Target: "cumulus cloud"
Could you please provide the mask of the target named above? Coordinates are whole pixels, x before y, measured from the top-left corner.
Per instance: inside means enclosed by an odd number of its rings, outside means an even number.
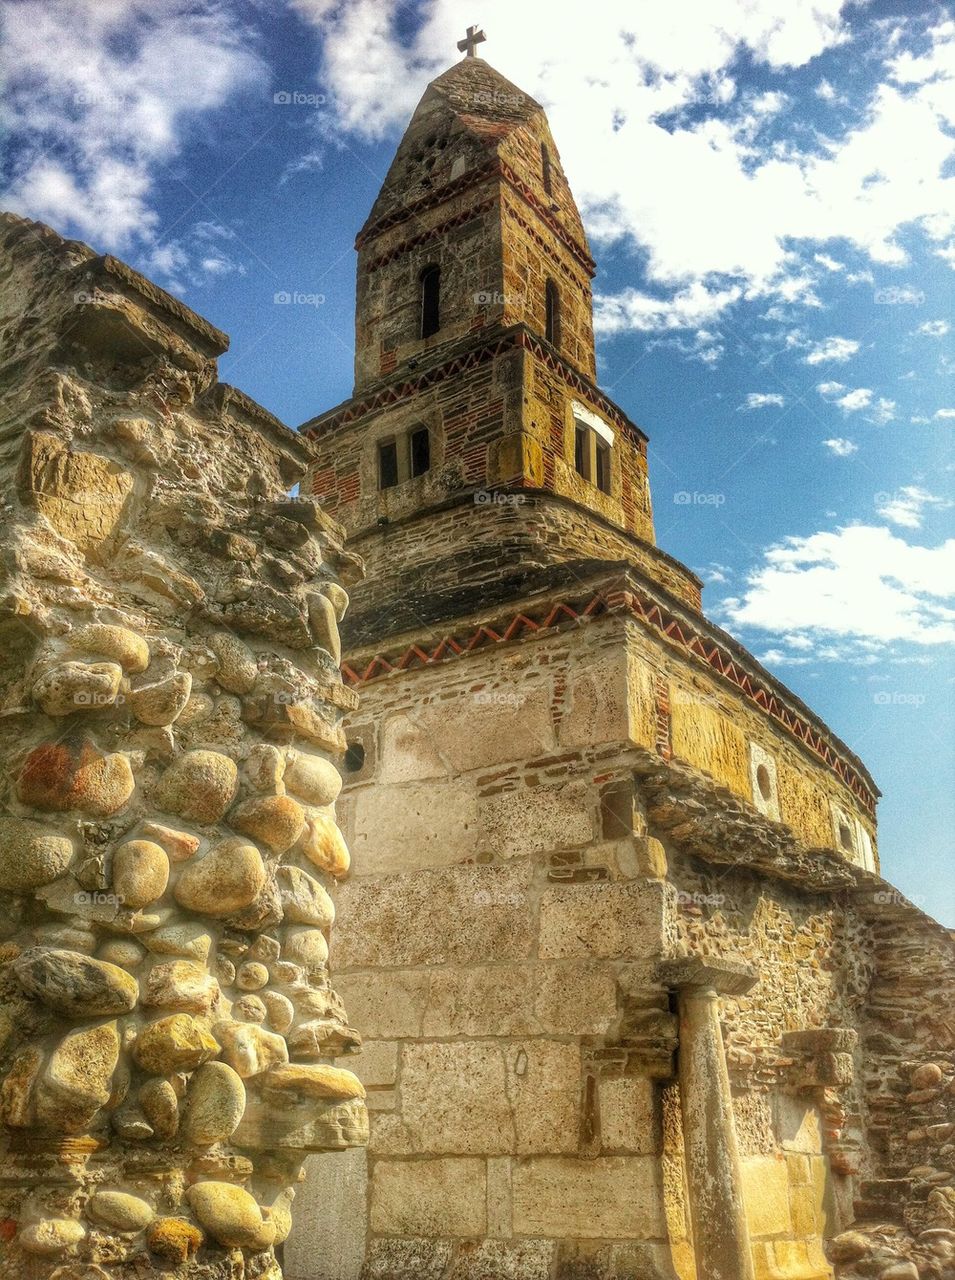
[[[818,658],[826,656],[827,646],[833,655],[858,657],[900,643],[922,646],[950,644],[955,638],[955,539],[934,547],[911,545],[884,526],[859,525],[800,537],[790,537],[764,551],[761,563],[750,573],[744,593],[724,601],[723,612],[731,624],[786,637],[799,636]],[[848,641],[849,647],[832,647],[832,641]]]
[[[883,493],[876,496],[876,511],[879,516],[902,527],[916,529],[922,526],[925,508],[930,507],[949,507],[950,503],[919,486],[903,486],[898,492],[891,494]]]
[[[836,400],[837,404],[846,414],[859,411],[868,407],[872,401],[872,390],[867,388],[857,388],[841,396]]]
[[[805,363],[812,365],[828,362],[845,362],[858,352],[860,343],[856,340],[833,336],[825,339],[813,347],[804,358]]]
[[[940,338],[946,336],[950,331],[951,328],[950,323],[940,318],[939,320],[927,321],[918,326],[917,332],[923,335],[931,337]]]
[[[935,419],[942,420],[955,420],[955,408],[939,408],[934,415]]]
[[[6,82],[5,127],[15,160],[5,198],[8,207],[120,250],[136,240],[154,241],[158,223],[153,201],[156,170],[178,154],[187,131],[199,117],[222,106],[238,89],[258,81],[264,72],[246,31],[226,8],[213,2],[201,10],[184,0],[25,0],[4,10],[0,60]],[[177,249],[167,246],[167,260],[175,261]]]
[[[774,393],[765,393],[751,392],[746,397],[745,401],[739,406],[740,410],[750,411],[768,407],[783,407],[785,403],[785,398],[782,394]]]
[[[858,451],[858,445],[852,441],[845,438],[837,437],[824,440],[822,443],[827,448],[836,456],[841,457],[848,457]]]
[[[598,317],[603,333],[710,324],[745,300],[767,297],[818,306],[814,282],[842,265],[825,250],[837,241],[872,263],[903,265],[913,228],[940,254],[955,242],[955,178],[951,174],[952,33],[944,22],[910,42],[919,51],[903,59],[895,47],[870,95],[825,138],[811,130],[790,129],[784,142],[773,136],[785,101],[775,91],[748,97],[737,92],[733,73],[740,56],[769,69],[800,68],[847,39],[844,0],[732,0],[696,8],[690,23],[681,7],[636,0],[624,12],[617,5],[593,6],[585,23],[554,22],[550,0],[486,0],[480,19],[493,34],[492,64],[546,106],[570,179],[593,237],[638,253],[647,284],[601,300]],[[459,0],[433,0],[422,27],[409,37],[400,0],[294,0],[298,11],[318,28],[325,42],[320,77],[338,123],[359,136],[377,139],[403,124],[429,78],[445,67],[462,21]],[[832,105],[839,96],[824,80],[815,92]],[[899,138],[918,138],[920,144],[899,154]],[[869,280],[863,263],[852,278]]]

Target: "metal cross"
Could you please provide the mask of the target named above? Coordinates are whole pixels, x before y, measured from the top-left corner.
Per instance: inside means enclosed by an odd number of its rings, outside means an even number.
[[[467,57],[472,57],[476,56],[476,46],[485,41],[487,37],[481,28],[476,26],[469,26],[465,38],[457,42],[457,46],[458,50],[465,53]]]

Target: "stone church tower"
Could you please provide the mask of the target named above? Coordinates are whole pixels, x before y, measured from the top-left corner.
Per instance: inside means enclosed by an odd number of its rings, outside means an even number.
[[[954,1039],[942,1016],[953,973],[950,936],[879,880],[875,838],[876,787],[862,763],[815,715],[702,613],[699,579],[655,544],[644,432],[596,386],[591,287],[595,263],[543,109],[481,59],[469,55],[432,83],[420,101],[359,237],[354,396],[301,428],[316,452],[308,484],[367,565],[342,627],[345,679],[359,691],[338,814],[353,852],[353,877],[337,892],[336,983],[366,1044],[357,1066],[372,1114],[371,1145],[311,1174],[326,1213],[319,1241],[293,1236],[285,1257],[290,1280],[820,1280],[835,1275],[948,1276],[955,1224],[950,1113]],[[345,1161],[368,1218],[356,1228],[347,1208],[329,1243],[327,1214]],[[918,983],[936,991],[939,1004],[919,1003]]]

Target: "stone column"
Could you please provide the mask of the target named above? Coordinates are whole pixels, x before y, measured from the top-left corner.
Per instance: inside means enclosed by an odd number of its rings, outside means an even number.
[[[698,1280],[753,1280],[754,1274],[742,1188],[741,1170],[727,1067],[718,1011],[718,994],[742,994],[755,983],[755,975],[744,964],[689,958],[664,963],[660,975],[663,981],[677,992],[679,1020],[678,1066],[688,1194],[693,1230]]]

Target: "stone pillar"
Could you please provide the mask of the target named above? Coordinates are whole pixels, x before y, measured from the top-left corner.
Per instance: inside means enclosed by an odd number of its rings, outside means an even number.
[[[688,1196],[692,1221],[698,1280],[753,1280],[754,1274],[742,1188],[741,1170],[727,1067],[718,1011],[718,994],[742,994],[755,983],[755,975],[743,964],[691,958],[664,963],[660,975],[663,981],[677,992],[679,1021],[678,1068]]]
[[[311,457],[301,439],[240,392],[216,382],[216,360],[226,336],[124,265],[26,220],[0,215],[0,296],[6,371],[0,383],[0,476],[5,504],[0,539],[0,1280],[184,1280],[282,1280],[275,1253],[289,1233],[295,1186],[308,1153],[362,1145],[368,1136],[363,1087],[353,1074],[327,1064],[358,1045],[328,975],[329,888],[348,870],[348,852],[335,821],[344,713],[356,700],[340,682],[338,624],[358,564],[343,548],[341,531],[314,502],[288,496]]]

